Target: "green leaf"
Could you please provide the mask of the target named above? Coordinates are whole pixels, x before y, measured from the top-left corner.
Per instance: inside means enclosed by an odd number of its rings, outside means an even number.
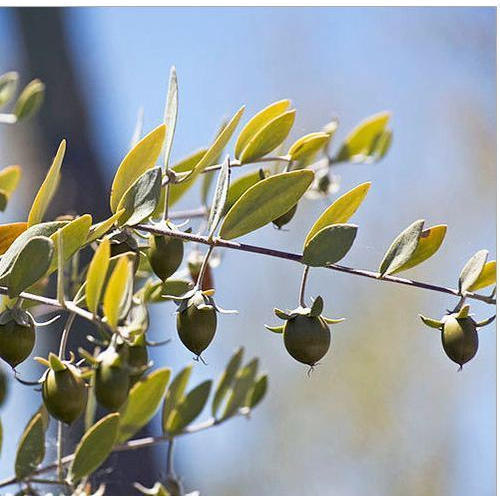
[[[288,152],[288,155],[292,161],[301,162],[311,162],[319,152],[323,149],[330,139],[330,135],[326,133],[320,132],[318,133],[311,133],[300,138],[291,146]]]
[[[17,450],[15,461],[15,474],[17,479],[23,479],[29,477],[37,468],[42,461],[45,455],[45,436],[42,415],[38,414],[28,423],[21,437]]]
[[[192,154],[175,165],[170,168],[176,173],[181,173],[193,170],[195,167],[205,155],[207,151],[205,148]],[[188,190],[192,185],[196,179],[196,176],[192,176],[180,183],[170,185],[169,190],[169,206],[172,206],[181,199],[181,198]]]
[[[469,287],[469,291],[475,291],[492,285],[496,283],[496,261],[488,261],[484,266],[478,278],[475,280],[473,285]]]
[[[251,187],[257,183],[265,178],[268,172],[260,169],[241,176],[234,180],[230,185],[228,191],[227,198],[223,213],[225,215],[244,193]]]
[[[192,370],[192,365],[188,365],[176,375],[169,387],[164,401],[162,413],[162,429],[165,434],[167,431],[167,424],[172,413],[178,404],[184,397],[184,393],[188,383]]]
[[[17,89],[18,79],[18,72],[8,72],[0,76],[0,106],[4,106],[6,104],[11,100],[15,93]]]
[[[65,262],[70,259],[73,254],[86,244],[87,239],[92,222],[92,218],[90,214],[85,214],[69,222],[50,237],[54,243],[54,253],[49,271],[49,274],[58,268],[58,249],[57,244],[58,233],[61,233],[63,244],[63,261]]]
[[[314,179],[314,173],[310,170],[300,170],[275,175],[267,178],[254,185],[242,195],[229,211],[223,222],[220,233],[221,238],[228,239],[233,239],[253,231],[269,223],[290,210],[300,199]]]
[[[416,250],[405,264],[392,272],[392,274],[398,273],[416,266],[428,259],[437,252],[443,242],[447,229],[447,225],[437,225],[424,230],[421,233]]]
[[[47,237],[39,236],[28,240],[6,273],[0,276],[0,285],[8,286],[9,290],[8,294],[10,298],[16,297],[22,292],[41,278],[48,271],[54,251],[54,246],[51,240]]]
[[[380,135],[384,133],[391,116],[389,112],[382,112],[369,117],[364,120],[350,132],[342,144],[338,153],[333,162],[341,162],[345,161],[356,162],[368,162],[373,160],[372,155],[377,146],[377,142],[380,138]]]
[[[250,140],[243,150],[239,158],[242,163],[249,163],[264,156],[278,147],[288,136],[294,123],[296,111],[290,110],[276,117],[261,128]]]
[[[92,242],[102,237],[112,228],[115,223],[121,216],[124,213],[125,209],[123,209],[118,211],[109,218],[94,225],[90,229],[86,242],[87,244]]]
[[[380,133],[374,142],[372,150],[370,153],[370,157],[373,158],[373,161],[378,161],[382,159],[387,153],[392,143],[393,132],[387,129]]]
[[[102,293],[103,286],[109,265],[110,253],[110,240],[104,239],[95,252],[88,269],[86,277],[85,291],[88,310],[96,315],[98,309]]]
[[[9,248],[19,235],[26,231],[27,227],[27,222],[18,222],[16,223],[12,223],[0,225],[0,255],[4,254]]]
[[[45,91],[45,85],[40,80],[36,79],[28,84],[23,90],[18,98],[14,107],[14,113],[19,121],[29,118],[37,112],[43,102]]]
[[[21,176],[21,168],[17,165],[15,165],[6,167],[0,171],[0,211],[4,211],[7,205],[8,200],[17,187]]]
[[[460,274],[459,281],[459,292],[464,293],[468,291],[476,282],[479,278],[485,266],[488,254],[488,250],[480,250],[472,257],[468,261],[463,268]]]
[[[210,392],[212,383],[211,379],[203,382],[190,391],[186,396],[176,407],[171,413],[167,423],[167,432],[173,435],[181,431],[193,421],[202,411],[208,399]]]
[[[170,300],[162,296],[181,296],[193,289],[193,284],[191,281],[183,279],[170,278],[163,282],[160,280],[146,285],[144,296],[144,300],[147,302],[162,302]]]
[[[308,244],[311,239],[320,231],[324,228],[333,224],[342,224],[347,222],[357,210],[365,198],[371,185],[370,181],[357,186],[334,201],[321,215],[316,221],[307,235],[305,240],[304,247]]]
[[[132,226],[141,222],[152,214],[158,204],[160,198],[162,181],[161,167],[156,167],[147,171],[138,178],[130,187],[123,196],[118,206],[118,211],[124,210],[123,214],[118,220],[119,225],[127,225]]]
[[[250,390],[253,387],[258,367],[258,359],[254,359],[238,372],[234,385],[228,398],[226,406],[222,416],[221,421],[225,420],[235,415],[242,406],[243,408]]]
[[[229,157],[228,155],[220,170],[212,205],[207,225],[209,238],[213,235],[222,216],[223,210],[226,202],[229,185],[230,175],[230,164]]]
[[[271,104],[262,110],[249,120],[249,121],[244,127],[238,137],[235,148],[235,157],[239,159],[241,154],[250,141],[264,126],[277,117],[283,114],[290,107],[290,100],[284,99]]]
[[[170,70],[169,84],[164,115],[164,122],[166,126],[165,146],[164,155],[164,167],[168,166],[176,126],[178,109],[178,84],[176,70],[173,65]]]
[[[60,179],[60,172],[66,148],[66,141],[62,140],[59,146],[58,150],[50,168],[35,198],[28,217],[28,226],[32,226],[42,221],[46,211],[58,187]]]
[[[163,147],[166,130],[165,124],[162,124],[147,135],[136,144],[128,153],[122,161],[116,173],[112,184],[110,202],[111,211],[115,213],[123,196],[130,187],[138,178],[148,170],[154,167]]]
[[[357,232],[357,226],[348,224],[333,224],[322,229],[308,242],[303,251],[303,263],[309,266],[316,267],[321,267],[333,264],[339,261],[348,253],[354,242]]]
[[[68,474],[68,481],[75,483],[94,472],[107,459],[111,452],[116,441],[117,434],[120,418],[118,413],[112,413],[105,416],[85,432],[76,449],[74,458]]]
[[[0,276],[4,276],[16,259],[18,254],[29,240],[34,237],[41,236],[49,237],[60,228],[65,226],[68,223],[64,221],[56,221],[54,222],[41,223],[28,228],[19,235],[12,243],[5,252],[0,262]]]
[[[410,260],[417,248],[424,224],[424,220],[418,220],[413,223],[401,233],[397,237],[392,243],[386,253],[380,265],[379,271],[381,276],[392,273],[403,266]]]
[[[244,350],[242,346],[233,354],[219,380],[212,403],[212,416],[216,418],[218,410],[225,396],[228,392],[235,378],[236,374],[240,367],[243,358]]]
[[[116,328],[120,315],[120,307],[125,296],[128,286],[128,282],[132,276],[132,265],[127,256],[122,256],[119,259],[111,275],[105,291],[103,303],[103,309],[107,322],[112,328]]]
[[[127,440],[135,434],[146,425],[153,417],[158,409],[163,398],[170,378],[171,370],[167,368],[163,368],[155,371],[137,382],[130,391],[126,405],[120,412],[121,414],[118,439],[120,443]]]
[[[265,395],[267,391],[268,381],[268,377],[264,374],[257,379],[248,395],[246,406],[250,408],[254,408],[261,402]]]

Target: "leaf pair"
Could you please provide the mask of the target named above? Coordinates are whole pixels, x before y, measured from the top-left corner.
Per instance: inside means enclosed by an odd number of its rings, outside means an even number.
[[[473,292],[492,285],[496,283],[496,261],[491,261],[487,262],[488,252],[487,250],[480,250],[467,261],[460,274],[459,279],[459,292],[463,294],[469,291]]]
[[[434,255],[440,247],[446,234],[447,226],[443,225],[434,226],[424,230],[424,220],[417,220],[396,237],[388,249],[379,267],[380,276],[388,275],[398,273],[416,266]]]

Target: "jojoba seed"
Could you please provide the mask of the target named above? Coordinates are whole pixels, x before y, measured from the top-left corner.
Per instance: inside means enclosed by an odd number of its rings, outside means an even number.
[[[150,235],[150,246],[148,254],[151,267],[157,276],[163,281],[167,279],[178,269],[182,262],[184,253],[183,241],[180,239],[174,238],[167,236],[156,236]]]
[[[0,357],[8,363],[13,368],[26,359],[31,353],[34,347],[35,341],[35,326],[30,316],[26,315],[24,324],[19,323],[13,316],[4,324],[0,324]]]
[[[129,370],[128,363],[112,348],[108,348],[99,355],[98,359],[99,363],[96,369],[95,376],[95,395],[98,402],[104,407],[113,411],[119,409],[126,400],[128,396],[129,388]]]
[[[461,367],[473,358],[477,352],[478,348],[478,336],[476,326],[474,320],[470,317],[460,318],[450,315],[443,318],[442,336],[441,334],[443,348],[447,356]]]

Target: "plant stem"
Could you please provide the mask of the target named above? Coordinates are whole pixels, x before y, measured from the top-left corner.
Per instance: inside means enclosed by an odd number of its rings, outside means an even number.
[[[195,287],[197,289],[201,289],[203,281],[204,276],[208,266],[210,257],[214,249],[214,246],[212,245],[207,252],[202,263]]]
[[[296,253],[286,252],[269,248],[257,246],[215,238],[211,240],[203,236],[179,231],[175,231],[162,228],[147,224],[139,224],[134,228],[150,233],[171,236],[186,240],[216,247],[220,247],[279,258],[296,262],[302,263],[302,255]],[[438,292],[460,297],[460,292],[456,289],[449,288],[429,283],[391,276],[380,276],[379,273],[367,270],[357,269],[336,264],[332,264],[324,267],[326,269],[372,279],[379,281],[399,284]],[[481,301],[489,304],[496,305],[496,298],[475,293],[467,292],[465,295],[470,299]]]
[[[168,440],[167,462],[167,478],[171,478],[175,479],[175,475],[173,462],[174,440],[173,438]]]
[[[72,311],[69,315],[62,332],[60,344],[59,349],[59,357],[61,360],[65,360],[65,355],[67,343],[69,336],[70,331],[76,317],[76,313]]]
[[[61,481],[63,480],[63,426],[62,422],[58,421],[57,426],[57,466],[58,480]]]
[[[307,279],[310,267],[306,265],[304,267],[301,281],[299,295],[299,303],[301,307],[305,308],[306,306],[305,300],[304,298]]]

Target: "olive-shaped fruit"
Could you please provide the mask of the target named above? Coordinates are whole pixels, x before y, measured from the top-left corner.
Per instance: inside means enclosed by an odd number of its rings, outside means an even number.
[[[5,401],[8,390],[8,380],[4,370],[0,369],[0,406],[2,406]]]
[[[173,238],[168,236],[157,236],[151,235],[149,240],[150,244],[148,255],[151,267],[155,274],[163,281],[167,279],[178,269],[182,262],[184,253],[184,247],[182,239]]]
[[[321,316],[310,317],[306,315],[299,315],[295,317],[287,320],[284,327],[284,341],[286,349],[293,358],[300,362],[308,365],[312,367],[327,353],[330,345],[331,336],[329,327]]]
[[[55,418],[67,424],[73,423],[82,413],[85,408],[87,400],[87,387],[77,368],[69,363],[63,363],[65,369],[57,370],[50,368],[47,372],[42,385],[42,395],[44,403],[50,415]]]
[[[453,315],[443,317],[443,325],[441,331],[442,344],[447,356],[461,367],[473,358],[477,352],[478,348],[478,336],[475,322],[472,318],[468,316],[464,318],[457,318]]]
[[[95,392],[96,400],[104,407],[113,411],[119,409],[126,400],[128,396],[129,388],[129,380],[130,372],[127,361],[113,347],[109,347],[98,356],[98,365],[95,372]]]
[[[181,308],[177,314],[177,330],[182,343],[192,352],[198,356],[208,347],[215,335],[217,324],[217,314],[215,308],[211,303],[209,298],[200,292],[197,292],[187,300],[184,308]]]
[[[126,253],[131,252],[135,253],[134,254],[133,269],[135,274],[139,266],[140,262],[140,255],[137,243],[131,237],[125,241],[119,242],[112,242],[110,246],[110,256],[113,257]]]
[[[1,314],[0,325],[0,357],[8,363],[13,368],[26,359],[31,353],[35,344],[35,326],[32,317],[24,312],[19,310],[16,312],[8,310]]]
[[[297,209],[297,205],[294,205],[289,211],[274,220],[273,219],[273,224],[279,229],[280,229],[291,221],[295,214]]]

